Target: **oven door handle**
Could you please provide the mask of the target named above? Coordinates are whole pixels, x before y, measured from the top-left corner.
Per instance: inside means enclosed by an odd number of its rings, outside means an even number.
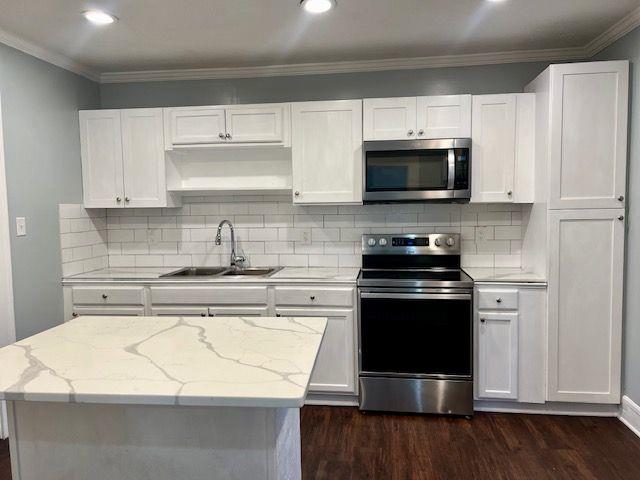
[[[392,299],[423,300],[471,300],[471,294],[437,293],[426,293],[422,294],[410,293],[385,293],[361,292],[359,297],[366,299]]]

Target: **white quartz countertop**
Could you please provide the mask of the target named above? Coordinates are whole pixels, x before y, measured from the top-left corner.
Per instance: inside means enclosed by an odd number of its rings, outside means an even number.
[[[0,399],[80,403],[204,406],[277,407],[299,407],[303,405],[312,371],[326,326],[325,318],[271,317],[103,317],[83,316],[34,336],[0,349]]]
[[[178,270],[180,267],[161,267],[155,268],[151,267],[145,268],[129,267],[131,268],[107,268],[63,278],[63,283],[107,282],[120,281],[137,282],[200,283],[229,283],[233,282],[252,283],[285,283],[310,281],[317,282],[340,283],[355,283],[359,272],[359,268],[310,268],[286,267],[270,276],[264,277],[232,277],[228,276],[206,277],[162,277],[160,276]]]
[[[468,268],[466,267],[462,269],[476,282],[511,283],[539,283],[546,284],[547,282],[546,278],[536,273],[516,268]]]

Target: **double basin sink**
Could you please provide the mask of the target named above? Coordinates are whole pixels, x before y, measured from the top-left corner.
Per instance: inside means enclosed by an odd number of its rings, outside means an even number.
[[[160,276],[163,277],[177,277],[181,278],[188,277],[221,277],[225,276],[242,277],[246,276],[259,277],[268,277],[281,270],[284,267],[249,267],[245,268],[229,267],[186,267]]]

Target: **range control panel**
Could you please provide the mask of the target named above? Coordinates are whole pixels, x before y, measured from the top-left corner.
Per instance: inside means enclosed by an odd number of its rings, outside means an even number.
[[[362,237],[362,255],[413,255],[417,254],[422,255],[453,255],[460,254],[460,234],[456,233],[439,233],[435,234],[364,234]]]

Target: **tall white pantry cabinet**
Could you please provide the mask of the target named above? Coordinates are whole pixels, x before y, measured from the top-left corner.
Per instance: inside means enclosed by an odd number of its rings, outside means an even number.
[[[627,144],[628,90],[629,66],[627,60],[553,65],[542,72],[525,90],[536,93],[536,187],[535,202],[528,213],[528,225],[523,242],[523,265],[548,276],[547,401],[620,404],[624,248]]]

